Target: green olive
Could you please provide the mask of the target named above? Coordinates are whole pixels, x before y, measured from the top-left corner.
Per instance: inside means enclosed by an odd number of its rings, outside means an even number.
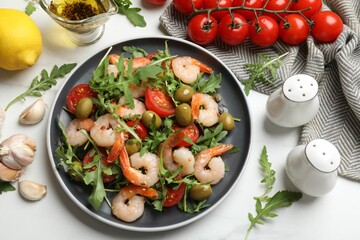
[[[219,118],[219,123],[223,123],[223,126],[224,130],[229,131],[231,131],[235,126],[234,120],[233,116],[229,113],[227,112],[225,112],[221,114]]]
[[[191,189],[189,191],[189,195],[191,199],[198,201],[202,201],[208,198],[209,198],[212,193],[212,189],[210,184],[198,184],[191,187]]]
[[[77,118],[83,119],[88,118],[91,114],[93,106],[92,100],[90,98],[86,97],[81,99],[80,99],[78,103],[76,105],[75,114]]]
[[[72,167],[71,165],[68,170],[68,174],[70,175],[71,179],[75,180],[73,181],[81,182],[82,180],[81,171],[82,173],[82,163],[78,161],[73,161],[72,163]]]
[[[174,97],[176,101],[183,103],[187,103],[190,102],[192,97],[195,92],[193,88],[187,85],[183,85],[183,86],[176,90],[175,93]]]
[[[141,122],[148,128],[150,128],[154,117],[155,117],[155,129],[159,129],[162,124],[162,121],[158,114],[152,111],[148,110],[142,114]]]
[[[186,103],[182,103],[176,107],[175,116],[176,119],[178,123],[182,126],[186,126],[190,125],[193,121],[193,119],[190,105]]]
[[[125,144],[125,147],[129,156],[135,153],[140,151],[141,149],[141,145],[138,141],[134,139],[132,139],[128,140]]]

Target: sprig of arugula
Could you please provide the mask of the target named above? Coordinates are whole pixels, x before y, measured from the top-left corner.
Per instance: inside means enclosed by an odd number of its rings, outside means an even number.
[[[59,67],[56,64],[53,68],[50,74],[44,69],[41,71],[40,76],[40,80],[38,75],[32,81],[31,85],[28,90],[27,90],[15,98],[6,106],[5,111],[13,104],[18,101],[21,100],[25,100],[25,97],[30,96],[32,96],[41,97],[42,95],[41,91],[45,91],[50,89],[51,87],[56,85],[57,83],[56,79],[64,77],[67,74],[72,71],[72,69],[78,64],[74,63],[69,63],[71,64],[63,64],[63,65]]]
[[[273,218],[278,216],[274,211],[280,208],[285,207],[291,206],[293,202],[297,201],[302,198],[302,193],[298,192],[292,192],[287,190],[277,191],[272,197],[268,196],[268,194],[273,188],[275,181],[275,171],[271,168],[272,164],[269,162],[266,148],[264,145],[260,158],[260,163],[262,170],[265,175],[261,182],[266,184],[265,192],[259,197],[255,197],[256,203],[255,207],[256,215],[249,213],[248,217],[250,221],[250,225],[245,236],[245,240],[247,240],[249,236],[251,231],[256,224],[264,224],[263,220],[267,218]]]
[[[119,8],[118,13],[121,14],[125,15],[130,22],[135,26],[142,27],[146,27],[146,22],[143,16],[140,14],[139,13],[141,10],[141,8],[131,7],[132,6],[132,2],[129,0],[115,0],[115,2],[118,6]]]
[[[252,89],[256,87],[256,83],[268,83],[272,84],[274,79],[278,78],[277,77],[277,69],[280,67],[281,63],[281,58],[282,58],[288,54],[288,52],[285,53],[272,59],[269,57],[261,54],[259,55],[261,60],[260,62],[256,63],[250,63],[245,65],[246,70],[250,73],[248,79],[244,79],[240,80],[244,85],[244,90],[246,95],[248,96],[251,90]]]
[[[14,191],[16,190],[14,186],[9,182],[4,182],[0,181],[0,194],[4,193],[2,192]]]

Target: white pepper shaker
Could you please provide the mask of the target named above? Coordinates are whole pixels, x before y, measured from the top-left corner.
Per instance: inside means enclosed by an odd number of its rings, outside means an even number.
[[[284,81],[283,85],[269,96],[266,107],[267,116],[274,124],[284,127],[297,127],[305,124],[314,118],[317,113],[319,108],[318,89],[318,82],[312,77],[305,74],[298,74],[290,77]]]
[[[316,197],[322,196],[328,193],[335,187],[337,179],[337,169],[340,165],[341,159],[340,155],[336,147],[328,141],[321,139],[315,139],[304,145],[300,145],[296,147],[288,154],[285,168],[288,176],[291,181],[299,190],[308,195]]]

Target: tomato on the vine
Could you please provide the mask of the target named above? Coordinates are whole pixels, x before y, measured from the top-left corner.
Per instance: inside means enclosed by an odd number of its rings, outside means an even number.
[[[166,117],[175,114],[176,107],[174,103],[170,96],[161,90],[156,88],[152,88],[148,87],[146,90],[145,95],[145,104],[147,108],[148,109],[156,113],[161,117]]]
[[[66,99],[67,103],[67,106],[70,112],[75,113],[77,103],[83,98],[87,97],[90,98],[95,98],[97,97],[97,93],[92,90],[89,85],[84,83],[85,84],[80,84],[73,87],[67,95]]]
[[[167,0],[146,0],[149,2],[156,5],[160,5],[164,4]]]
[[[233,0],[233,7],[243,6],[241,5],[244,3],[244,7],[255,8],[260,8],[263,6],[263,2],[262,0]],[[255,16],[255,12],[251,10],[235,10],[234,12],[241,14],[247,21],[252,20]],[[243,2],[245,1],[245,3]]]
[[[218,6],[222,8],[231,7],[232,7],[232,0],[205,0],[203,3],[203,8],[206,9],[210,9],[218,7]],[[222,10],[224,11],[215,11],[211,12],[211,15],[216,19],[219,21],[226,15],[230,12],[226,10]]]
[[[195,9],[201,9],[203,5],[203,0],[173,0],[173,5],[174,7],[177,11],[186,15],[191,15],[189,14],[193,13],[193,8],[191,2],[192,1],[194,5]],[[206,1],[208,0],[204,0]]]
[[[220,39],[225,43],[229,45],[237,45],[241,43],[245,40],[248,35],[249,30],[249,26],[245,18],[241,15],[237,13],[233,13],[235,14],[228,14],[221,19],[219,26],[218,25],[219,31],[218,29]]]
[[[322,5],[322,0],[296,0],[298,1],[293,1],[291,5],[290,6],[290,10],[293,10],[298,11],[303,10],[309,8],[308,10],[302,12],[303,15],[308,18],[312,17],[313,15],[319,12],[320,12]]]
[[[191,18],[189,22],[187,27],[188,31],[188,35],[191,40],[196,43],[200,45],[206,45],[212,43],[215,39],[217,35],[218,32],[217,23],[216,19],[210,15],[210,17],[206,14],[198,14]]]
[[[285,43],[289,45],[297,45],[305,41],[309,34],[310,29],[306,19],[299,14],[290,14],[286,16],[285,17],[285,21],[281,21],[279,25],[279,36],[281,40]]]
[[[249,25],[249,36],[251,40],[255,45],[263,47],[267,47],[272,45],[277,41],[279,34],[279,27],[277,22],[272,18],[268,16],[264,16],[262,15],[257,18],[252,20]]]
[[[268,5],[264,5],[264,8],[268,10],[286,10],[292,0],[269,0],[267,4]],[[288,14],[284,12],[279,12],[278,15],[279,15],[278,17],[275,13],[265,12],[262,14],[265,15],[269,16],[273,18],[277,21],[281,21],[280,20],[279,16],[283,18]],[[266,1],[265,2],[266,4]]]
[[[317,41],[326,43],[335,41],[342,31],[343,29],[343,24],[342,20],[336,13],[329,11],[324,11],[316,14],[312,17],[312,20],[314,24],[312,27],[312,34]]]

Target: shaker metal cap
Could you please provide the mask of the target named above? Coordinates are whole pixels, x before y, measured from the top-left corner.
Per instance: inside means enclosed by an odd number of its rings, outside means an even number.
[[[312,99],[317,95],[318,91],[318,84],[316,80],[312,77],[308,75],[304,74],[298,74],[292,76],[285,80],[284,84],[283,85],[283,93],[285,97],[292,101],[297,102],[304,102],[308,101]]]
[[[318,170],[322,172],[329,173],[334,171],[339,167],[341,158],[339,153],[336,147],[331,143],[323,139],[315,139],[307,144],[305,149],[305,153],[309,162]]]

